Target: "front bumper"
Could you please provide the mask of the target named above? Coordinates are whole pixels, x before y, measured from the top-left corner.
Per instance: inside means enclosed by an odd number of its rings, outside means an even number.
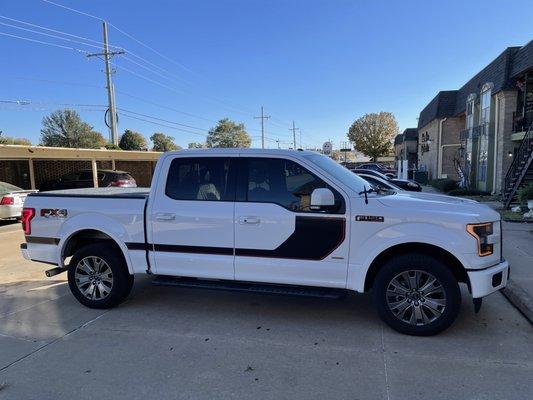
[[[471,270],[467,271],[470,283],[471,292],[473,298],[480,298],[488,295],[505,287],[509,276],[509,265],[507,261],[503,261],[503,262],[481,270]]]

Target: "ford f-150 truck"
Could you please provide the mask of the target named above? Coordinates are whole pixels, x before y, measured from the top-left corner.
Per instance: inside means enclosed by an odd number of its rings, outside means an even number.
[[[24,206],[22,220],[26,242],[20,245],[25,259],[57,265],[46,272],[48,277],[67,270],[70,289],[79,302],[91,308],[108,308],[120,304],[129,294],[136,274],[154,274],[155,283],[180,286],[300,295],[335,297],[347,292],[371,292],[380,317],[395,330],[412,335],[431,335],[446,329],[457,317],[461,303],[460,283],[466,284],[478,310],[482,298],[504,287],[509,275],[508,263],[503,259],[500,215],[490,208],[474,201],[433,194],[371,190],[367,182],[327,157],[313,152],[294,150],[209,149],[169,152],[162,155],[157,164],[150,189],[130,189],[114,188],[66,190],[29,194]]]

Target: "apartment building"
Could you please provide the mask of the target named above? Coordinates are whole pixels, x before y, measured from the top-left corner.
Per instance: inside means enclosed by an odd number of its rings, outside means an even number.
[[[508,185],[515,184],[506,175],[510,169],[516,169],[518,175],[525,179],[529,176],[527,171],[518,171],[525,163],[527,168],[531,167],[531,161],[528,157],[533,116],[533,40],[521,47],[509,47],[479,72],[471,78],[459,89],[439,92],[420,113],[418,124],[419,143],[418,148],[419,169],[428,171],[429,179],[450,178],[461,180],[466,186],[495,194],[505,193]]]

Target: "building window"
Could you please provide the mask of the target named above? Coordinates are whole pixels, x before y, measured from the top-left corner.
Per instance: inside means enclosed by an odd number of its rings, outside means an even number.
[[[479,148],[478,179],[479,182],[485,183],[487,178],[488,147],[489,138],[488,140],[491,106],[491,94],[492,84],[488,83],[482,86],[480,102],[480,121],[481,129],[479,139]],[[485,191],[485,186],[481,188]]]

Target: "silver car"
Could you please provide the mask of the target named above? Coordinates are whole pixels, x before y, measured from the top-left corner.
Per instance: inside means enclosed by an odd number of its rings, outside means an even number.
[[[21,212],[25,199],[29,193],[37,192],[34,190],[25,190],[19,187],[10,184],[5,182],[0,181],[0,219],[13,218],[21,218]]]

